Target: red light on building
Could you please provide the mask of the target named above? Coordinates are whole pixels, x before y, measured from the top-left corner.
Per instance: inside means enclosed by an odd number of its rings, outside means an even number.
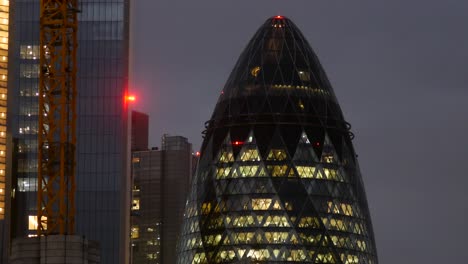
[[[319,147],[320,145],[319,141],[318,143],[317,141],[315,144],[316,147]]]
[[[234,141],[232,144],[236,146],[242,145],[244,143],[241,141]]]
[[[283,19],[283,16],[279,15],[278,15],[274,18],[279,19]]]
[[[196,153],[197,158],[198,157],[202,154],[198,151]]]

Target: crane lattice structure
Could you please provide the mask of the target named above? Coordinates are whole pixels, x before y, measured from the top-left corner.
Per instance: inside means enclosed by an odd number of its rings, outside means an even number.
[[[76,61],[77,43],[77,29],[78,25],[77,16],[77,0],[40,0],[40,70],[39,103],[38,163],[38,235],[65,234],[74,234],[75,216],[75,178],[76,156],[75,152],[76,146],[76,99],[77,95],[76,82],[77,65]]]

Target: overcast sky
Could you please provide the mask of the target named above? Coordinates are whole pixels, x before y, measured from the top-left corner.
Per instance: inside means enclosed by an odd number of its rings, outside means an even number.
[[[178,134],[189,138],[196,151],[201,146],[203,124],[210,118],[219,94],[241,52],[255,32],[268,17],[279,14],[287,16],[299,27],[319,57],[333,86],[346,119],[352,126],[355,148],[358,154],[372,216],[380,264],[449,263],[468,263],[468,23],[468,1],[458,0],[393,0],[345,1],[323,0],[290,1],[260,0],[251,1],[203,0],[132,0],[132,91],[138,96],[135,108],[150,115],[150,146],[159,146],[162,133]]]

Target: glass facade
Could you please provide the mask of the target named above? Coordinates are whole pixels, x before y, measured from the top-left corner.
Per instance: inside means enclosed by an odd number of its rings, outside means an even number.
[[[128,247],[124,241],[128,234],[124,222],[125,208],[123,200],[128,191],[125,182],[127,162],[127,109],[123,99],[127,93],[128,73],[128,52],[129,0],[83,0],[79,2],[78,55],[77,143],[76,202],[76,232],[100,243],[101,249],[102,263],[120,263]],[[12,136],[18,140],[16,157],[17,169],[13,174],[14,201],[12,237],[34,236],[37,219],[36,203],[37,187],[37,145],[39,61],[39,0],[15,0],[13,6],[12,20],[15,26],[10,47],[12,67],[9,75],[14,91],[10,94],[13,102],[8,110]]]
[[[279,16],[267,20],[254,36],[241,55],[221,94],[211,119],[207,123],[200,159],[187,202],[181,236],[178,246],[178,264],[211,263],[363,263],[374,264],[378,263],[370,216],[358,164],[352,143],[351,127],[344,119],[333,90],[317,57],[300,31],[289,19]]]

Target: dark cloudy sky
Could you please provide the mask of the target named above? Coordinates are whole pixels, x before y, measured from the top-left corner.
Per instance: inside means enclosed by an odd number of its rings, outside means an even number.
[[[468,1],[458,0],[392,0],[346,1],[324,0],[288,1],[262,0],[238,1],[216,0],[211,1],[173,0],[134,0],[132,15],[132,89],[138,98],[135,108],[150,114],[150,142],[152,146],[159,146],[162,133],[178,134],[188,137],[197,151],[201,143],[203,125],[210,117],[219,94],[240,53],[259,26],[270,16],[281,14],[293,20],[302,31],[319,57],[333,86],[347,120],[356,136],[354,142],[359,158],[372,216],[378,251],[381,264],[448,263],[468,263],[468,5]]]

